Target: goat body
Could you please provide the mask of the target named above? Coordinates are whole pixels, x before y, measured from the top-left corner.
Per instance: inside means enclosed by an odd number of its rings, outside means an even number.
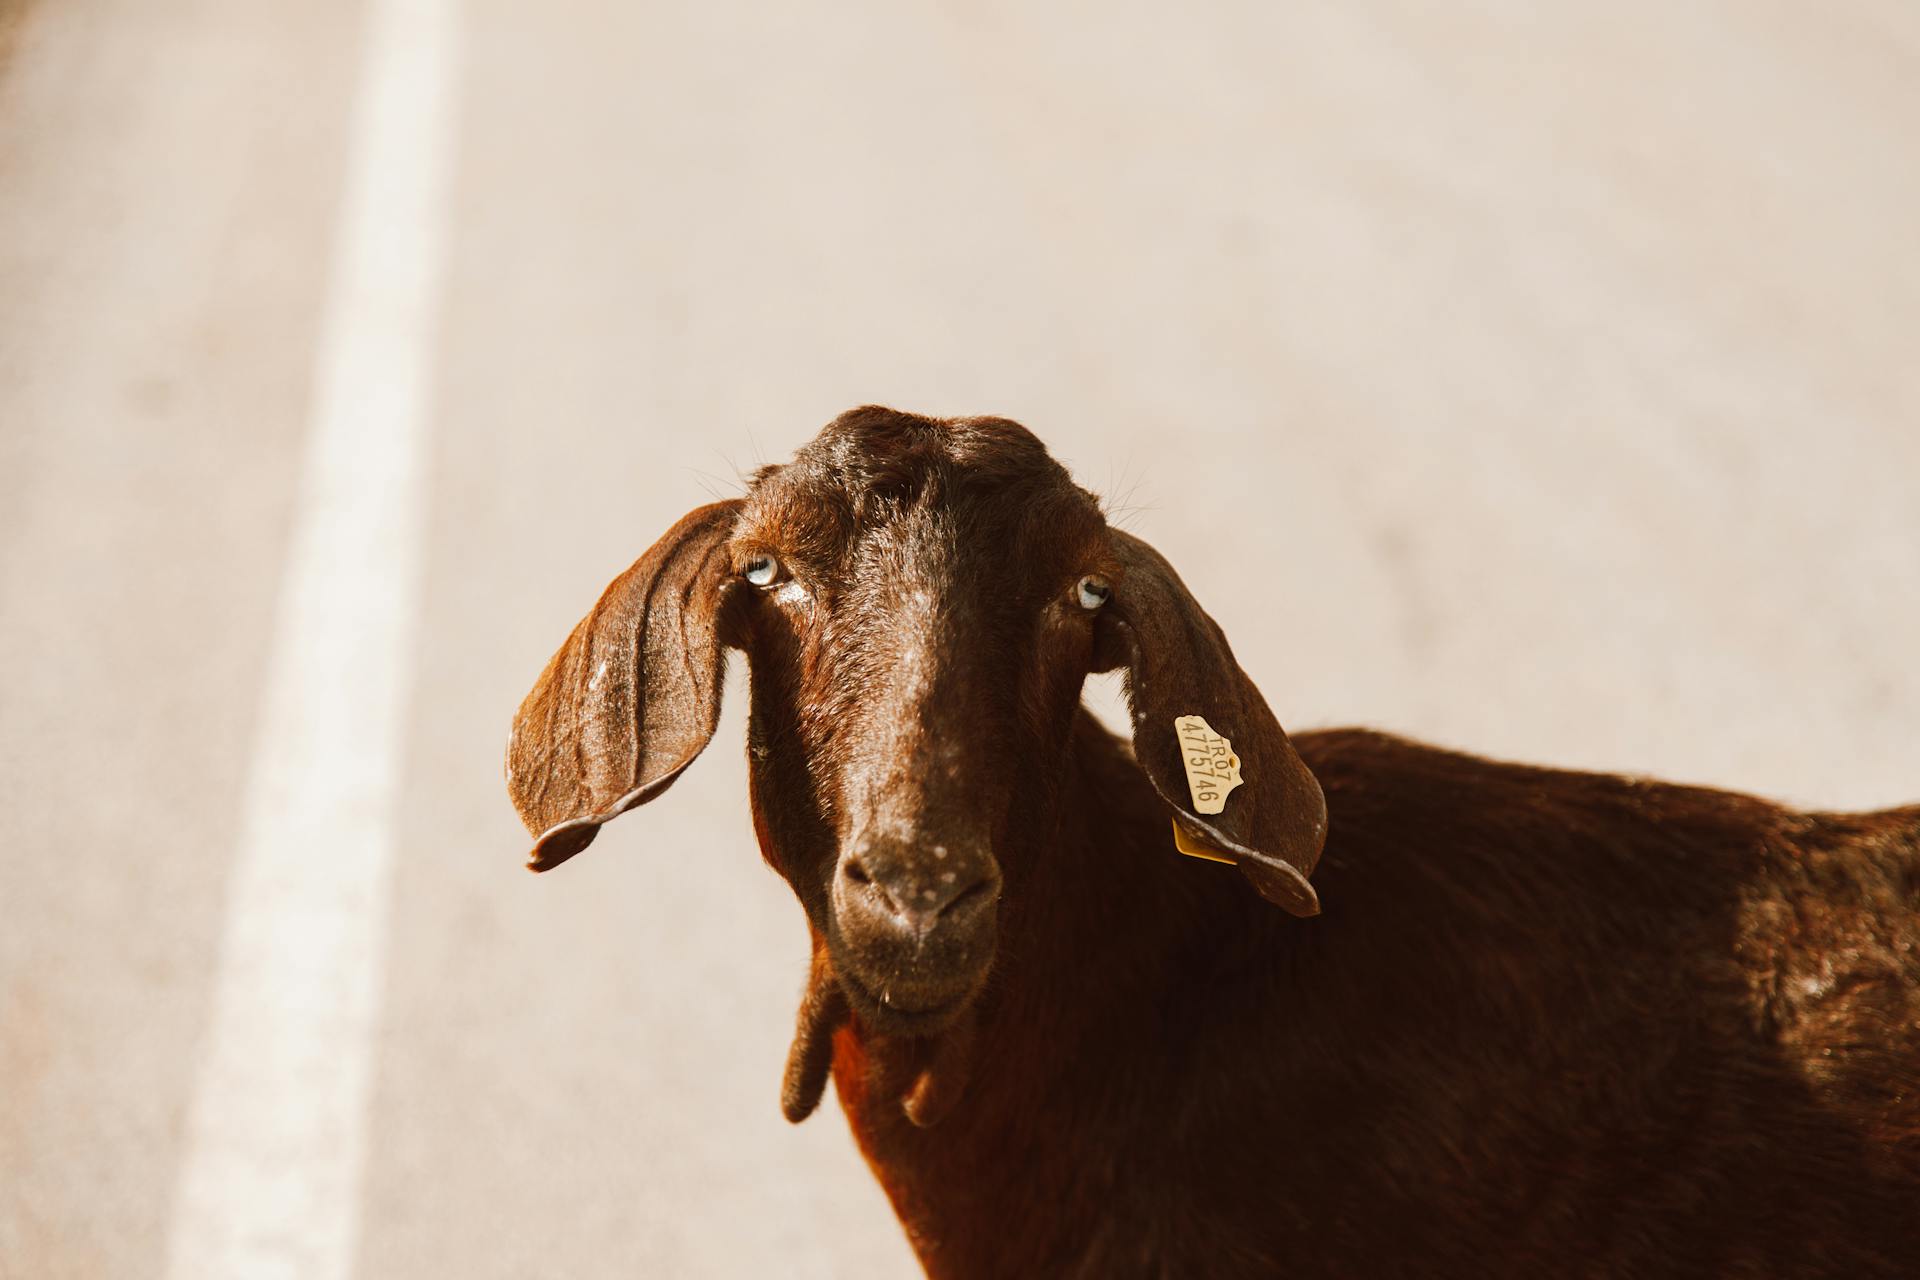
[[[506,773],[541,870],[571,859],[611,820],[662,793],[707,746],[718,723],[727,648],[745,652],[751,674],[748,787],[761,854],[795,891],[812,936],[811,972],[781,1100],[789,1120],[812,1112],[830,1074],[865,1152],[933,1276],[1914,1275],[1920,1264],[1920,807],[1869,815],[1804,814],[1727,792],[1500,764],[1355,730],[1288,737],[1214,622],[1157,550],[1109,522],[1031,433],[1004,418],[939,420],[869,406],[838,417],[790,463],[761,469],[746,495],[691,511],[611,585],[549,663],[516,716]],[[1080,708],[1086,675],[1123,669],[1134,730],[1131,754]],[[1235,867],[1178,857],[1173,832]]]
[[[1165,807],[1117,741],[1082,714],[1054,830],[1028,831],[1030,879],[1006,897],[1003,955],[978,1004],[974,1078],[937,1129],[910,1124],[891,1088],[870,1088],[879,1058],[856,1020],[839,1030],[833,1072],[854,1132],[932,1276],[1914,1275],[1920,1256],[1920,807],[1863,815],[1803,814],[1730,792],[1497,763],[1360,730],[1301,734],[1294,741],[1327,795],[1331,833],[1315,880],[1328,908],[1310,923],[1292,920],[1250,894],[1227,869],[1175,855]]]

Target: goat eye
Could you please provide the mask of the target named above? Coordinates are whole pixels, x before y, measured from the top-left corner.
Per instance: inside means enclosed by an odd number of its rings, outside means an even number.
[[[1111,597],[1111,587],[1107,580],[1097,575],[1087,575],[1079,580],[1076,591],[1077,602],[1083,609],[1092,610],[1100,608]]]
[[[779,562],[770,554],[762,553],[747,562],[742,569],[742,576],[750,583],[756,586],[767,586],[774,582],[779,575]]]

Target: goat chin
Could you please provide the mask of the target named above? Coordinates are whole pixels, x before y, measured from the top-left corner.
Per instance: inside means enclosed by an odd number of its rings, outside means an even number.
[[[927,1034],[884,1034],[875,1044],[874,1087],[887,1096],[899,1097],[903,1112],[912,1124],[925,1129],[942,1121],[963,1094],[969,1078],[976,1021],[969,999],[963,999],[956,1014],[940,1016],[939,1025]],[[853,1009],[825,947],[815,951],[785,1070],[781,1101],[783,1113],[790,1122],[798,1124],[817,1110],[832,1070],[834,1034],[853,1018]]]

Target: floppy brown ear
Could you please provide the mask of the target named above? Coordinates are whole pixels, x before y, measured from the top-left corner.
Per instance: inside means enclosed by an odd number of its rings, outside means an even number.
[[[1318,898],[1308,879],[1324,845],[1327,817],[1323,793],[1256,688],[1236,662],[1221,629],[1197,604],[1169,563],[1146,542],[1116,530],[1111,535],[1122,573],[1102,621],[1116,642],[1101,645],[1102,666],[1126,665],[1136,758],[1163,799],[1172,806],[1188,840],[1228,856],[1266,899],[1300,917],[1319,913]],[[1207,781],[1226,772],[1229,753],[1242,781],[1237,785]],[[1196,785],[1217,813],[1202,814],[1194,794]],[[1230,751],[1213,742],[1216,760],[1205,749],[1214,734],[1230,742]],[[1189,783],[1188,759],[1205,775],[1198,783]],[[1200,716],[1211,736],[1186,718]]]
[[[736,500],[707,505],[688,514],[608,588],[550,661],[516,714],[506,758],[507,786],[522,820],[537,837],[528,865],[535,871],[551,869],[591,843],[602,824],[663,792],[707,745],[717,724],[724,675],[723,618],[733,579],[724,547],[741,504]]]

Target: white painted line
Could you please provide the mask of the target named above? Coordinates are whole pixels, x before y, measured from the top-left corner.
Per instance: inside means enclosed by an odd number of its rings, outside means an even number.
[[[379,1020],[397,779],[415,629],[425,492],[423,475],[452,121],[457,0],[371,0],[344,194],[316,368],[309,437],[248,788],[210,1025],[190,1112],[169,1243],[168,1274],[176,1280],[344,1280],[353,1268],[371,1062]]]

